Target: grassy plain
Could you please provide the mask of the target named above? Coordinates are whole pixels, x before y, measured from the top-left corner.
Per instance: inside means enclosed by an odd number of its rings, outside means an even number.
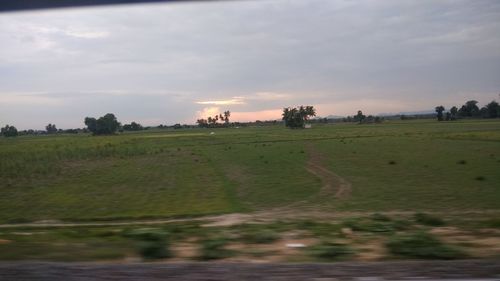
[[[290,130],[280,126],[218,129],[161,130],[97,137],[87,135],[27,136],[0,140],[0,260],[56,260],[60,261],[105,260],[137,260],[146,249],[168,249],[169,257],[164,259],[181,261],[206,259],[284,261],[380,260],[402,258],[497,258],[500,254],[499,242],[500,184],[500,120],[463,120],[455,122],[424,121],[393,121],[370,125],[344,124],[316,125],[308,130]],[[215,216],[201,220],[141,225],[142,220],[235,213],[260,213],[251,220],[221,226]],[[6,225],[12,223],[48,221],[87,221],[93,225],[60,226],[52,225]],[[308,246],[301,249],[288,249],[286,243],[302,243]],[[156,237],[164,242],[142,241],[144,237]],[[305,220],[300,215],[314,210],[313,216]],[[133,233],[143,233],[139,241]],[[96,225],[101,220],[108,225]]]
[[[346,124],[317,125],[308,130],[290,130],[279,126],[244,128],[171,130],[149,131],[101,137],[85,135],[69,135],[22,137],[0,140],[0,223],[52,220],[77,221],[176,217],[238,212],[248,212],[286,206],[298,202],[328,211],[391,211],[398,210],[421,211],[483,211],[500,209],[500,122],[496,120],[463,120],[455,122],[426,121],[394,121],[368,125]],[[350,194],[343,198],[321,193],[324,183],[321,178],[307,171],[307,164],[313,152],[322,155],[322,166],[350,184]]]

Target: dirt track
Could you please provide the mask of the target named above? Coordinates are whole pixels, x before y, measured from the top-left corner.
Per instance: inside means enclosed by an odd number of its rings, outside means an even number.
[[[330,170],[325,166],[325,161],[324,156],[320,153],[311,145],[306,145],[307,149],[309,158],[307,162],[306,169],[308,172],[320,178],[322,182],[322,187],[320,191],[320,196],[327,196],[333,193],[336,198],[341,199],[347,198],[351,192],[351,184],[347,181]]]

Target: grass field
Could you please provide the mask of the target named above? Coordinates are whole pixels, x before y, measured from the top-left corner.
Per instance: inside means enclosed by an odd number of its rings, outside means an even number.
[[[71,261],[160,259],[168,261],[207,260],[306,262],[348,260],[367,261],[406,258],[454,259],[459,258],[499,258],[500,221],[500,120],[480,120],[445,122],[427,121],[395,121],[368,125],[346,124],[317,125],[308,130],[291,130],[278,126],[245,128],[144,131],[113,136],[66,135],[6,138],[0,140],[0,260],[46,260]],[[302,243],[308,247],[300,249],[288,249],[286,243]],[[75,225],[57,225],[60,221],[80,223]],[[214,215],[238,213],[236,217]],[[176,222],[164,220],[177,218]]]
[[[435,210],[500,210],[500,121],[478,120],[451,122],[427,121],[395,121],[372,125],[343,124],[319,125],[307,130],[290,130],[279,126],[269,127],[149,131],[102,137],[83,135],[68,135],[7,138],[0,139],[0,223],[52,220],[78,221],[175,217],[263,210],[301,202],[300,206],[318,206],[326,210],[348,211]],[[321,190],[325,180],[306,169],[312,154],[322,155],[318,164],[349,184],[349,195],[340,197]],[[336,189],[335,182],[330,182],[330,189]]]

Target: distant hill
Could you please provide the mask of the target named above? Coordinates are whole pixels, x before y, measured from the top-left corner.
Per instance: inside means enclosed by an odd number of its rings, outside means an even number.
[[[421,111],[404,112],[394,113],[379,113],[378,116],[386,116],[403,115],[424,115],[433,114],[436,112],[433,110],[423,110]]]

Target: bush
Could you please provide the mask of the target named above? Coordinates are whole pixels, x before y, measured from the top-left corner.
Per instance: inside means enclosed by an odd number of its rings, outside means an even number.
[[[171,253],[169,249],[168,233],[158,229],[150,228],[141,228],[143,229],[125,230],[122,234],[123,236],[131,238],[137,241],[137,247],[139,252],[144,259],[159,259],[171,257]]]
[[[227,244],[227,240],[222,238],[217,238],[213,239],[210,239],[204,240],[200,243],[202,243],[201,248],[201,252],[199,258],[202,260],[207,260],[220,259],[229,257],[233,255],[233,251],[224,248]]]
[[[395,230],[399,230],[399,231],[403,230],[407,230],[411,228],[412,224],[410,221],[401,219],[397,219],[393,221],[393,226]]]
[[[442,219],[435,216],[430,215],[425,213],[416,213],[414,216],[416,222],[424,225],[433,226],[441,226],[445,225],[445,223]]]
[[[475,180],[480,181],[484,181],[486,178],[483,176],[477,176],[476,178],[475,176]]]
[[[392,237],[386,245],[391,253],[400,256],[424,259],[455,259],[464,257],[465,255],[462,251],[444,244],[432,235],[424,232],[418,232],[418,233],[399,235]]]
[[[332,260],[339,260],[351,256],[354,252],[352,248],[347,245],[333,242],[324,242],[320,244],[311,247],[311,255],[321,259]]]
[[[480,222],[481,227],[492,228],[500,228],[500,219],[490,219]]]
[[[271,230],[266,229],[262,229],[260,230],[256,230],[246,233],[242,235],[242,239],[247,243],[251,243],[262,244],[274,242],[280,238],[279,233],[276,232]]]
[[[387,216],[379,213],[375,213],[371,215],[371,219],[377,221],[391,221],[390,217]]]
[[[392,232],[395,230],[392,222],[390,221],[377,221],[365,219],[348,219],[343,222],[343,225],[350,228],[354,231],[377,232]]]

